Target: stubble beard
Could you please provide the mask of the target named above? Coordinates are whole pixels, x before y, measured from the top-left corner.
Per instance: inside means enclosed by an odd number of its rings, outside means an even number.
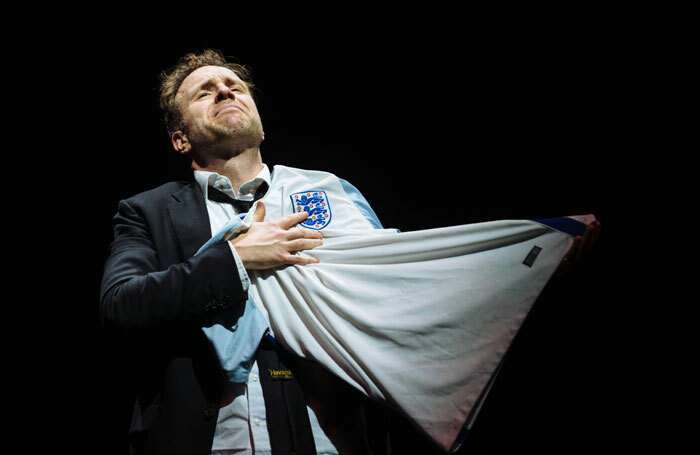
[[[195,128],[190,131],[189,137],[194,149],[200,155],[204,154],[214,158],[227,159],[238,155],[247,150],[259,147],[262,141],[263,131],[261,123],[253,119],[246,119],[246,121],[233,124],[226,123],[222,124],[216,123],[207,125],[204,129]]]

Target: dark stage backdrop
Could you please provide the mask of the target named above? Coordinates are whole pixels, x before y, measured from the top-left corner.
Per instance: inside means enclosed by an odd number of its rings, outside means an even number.
[[[605,11],[580,4],[475,1],[384,6],[351,2],[345,7],[260,7],[231,4],[157,12],[117,3],[88,11],[65,11],[49,27],[51,55],[63,105],[56,169],[72,213],[64,222],[73,241],[71,252],[69,351],[61,360],[68,418],[63,436],[72,453],[126,454],[126,434],[133,402],[133,385],[126,360],[111,337],[101,330],[97,313],[101,270],[112,236],[111,220],[119,200],[171,180],[191,177],[186,163],[172,150],[157,105],[158,74],[187,52],[213,47],[252,67],[266,138],[261,148],[264,162],[333,172],[360,188],[386,226],[406,231],[507,218],[532,218],[593,213],[603,222],[603,234],[595,250],[575,274],[551,283],[527,319],[468,443],[471,454],[497,453],[508,448],[561,454],[599,447],[620,412],[609,398],[617,392],[618,346],[612,338],[612,309],[617,304],[607,254],[617,234],[610,178],[619,159],[619,145],[608,135],[614,128],[612,87],[616,82]]]

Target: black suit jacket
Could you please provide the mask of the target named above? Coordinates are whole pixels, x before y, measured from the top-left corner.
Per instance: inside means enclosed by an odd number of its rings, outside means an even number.
[[[195,252],[211,237],[210,224],[205,200],[196,182],[169,183],[120,202],[114,221],[114,240],[104,271],[101,292],[101,316],[105,324],[113,326],[126,335],[136,363],[134,369],[139,375],[139,391],[130,429],[130,439],[135,453],[204,455],[210,453],[225,381],[217,360],[201,328],[219,310],[233,306],[243,310],[247,296],[242,289],[235,262],[227,244],[215,246],[196,256]],[[285,365],[291,369],[300,382],[307,401],[314,409],[327,434],[342,453],[382,453],[386,448],[384,410],[370,402],[361,394],[313,363],[288,356],[282,356]],[[264,388],[267,406],[270,391]]]
[[[172,182],[120,202],[114,221],[114,238],[104,270],[101,292],[101,316],[105,324],[112,325],[128,335],[139,376],[139,394],[133,417],[130,435],[135,449],[144,453],[209,454],[223,391],[224,379],[217,361],[201,328],[216,312],[233,305],[242,308],[248,295],[243,291],[229,246],[224,243],[195,256],[195,252],[211,237],[209,218],[203,196],[196,183]]]

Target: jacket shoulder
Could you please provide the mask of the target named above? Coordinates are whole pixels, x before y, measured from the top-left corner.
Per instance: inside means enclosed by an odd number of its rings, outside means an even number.
[[[184,188],[193,184],[193,181],[173,181],[161,185],[155,188],[141,192],[130,197],[125,200],[129,205],[140,206],[144,205],[151,206],[158,203],[165,202],[172,202],[172,195],[173,195],[179,192]]]

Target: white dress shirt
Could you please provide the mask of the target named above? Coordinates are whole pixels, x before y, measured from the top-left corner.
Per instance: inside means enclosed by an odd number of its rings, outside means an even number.
[[[257,363],[254,362],[246,385],[229,383],[228,397],[230,402],[221,404],[211,454],[221,455],[244,454],[271,455],[271,450],[269,436],[267,430],[265,406]],[[205,199],[210,221],[212,235],[220,230],[226,222],[238,214],[232,204],[220,203],[208,199],[208,188],[211,186],[235,199],[247,201],[252,201],[259,186],[265,181],[269,186],[271,180],[269,168],[263,164],[263,168],[255,178],[241,186],[237,195],[227,177],[214,172],[195,170],[194,176],[202,191]],[[321,428],[313,410],[307,406],[312,431],[318,455],[334,455],[338,452]],[[238,270],[244,290],[248,290],[250,281],[244,267],[233,246],[229,242]]]

